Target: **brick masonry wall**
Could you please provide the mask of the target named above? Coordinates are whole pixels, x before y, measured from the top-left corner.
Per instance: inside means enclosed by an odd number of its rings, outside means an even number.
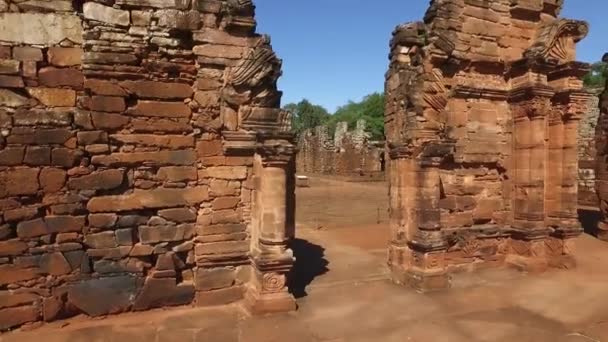
[[[95,316],[181,304],[214,305],[240,300],[250,276],[250,219],[253,185],[253,156],[224,156],[221,130],[235,130],[240,120],[237,113],[221,106],[226,75],[243,60],[253,48],[268,41],[254,32],[253,5],[248,1],[180,0],[56,1],[27,2],[0,0],[0,331],[40,320],[49,321],[82,313]],[[268,92],[265,106],[279,108],[274,93]]]
[[[588,113],[581,121],[579,127],[579,139],[578,143],[579,165],[578,196],[580,205],[596,207],[599,205],[599,202],[595,187],[595,182],[596,156],[597,152],[595,146],[595,137],[597,124],[600,112],[599,107],[599,97],[601,90],[594,91],[597,95],[592,98],[589,104],[589,109]]]
[[[360,121],[355,130],[348,132],[347,122],[339,122],[334,137],[330,138],[325,127],[318,127],[313,130],[307,130],[302,133],[298,142],[297,171],[302,173],[346,176],[375,175],[383,173],[384,169],[384,144],[380,142],[371,142],[365,130],[365,121]]]

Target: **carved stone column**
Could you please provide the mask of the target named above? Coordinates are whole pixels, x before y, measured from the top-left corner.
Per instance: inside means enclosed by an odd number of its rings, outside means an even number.
[[[252,313],[258,314],[291,311],[296,309],[295,298],[288,292],[287,283],[287,275],[291,271],[294,261],[293,251],[287,247],[291,237],[288,219],[290,215],[289,210],[290,204],[289,177],[293,176],[290,171],[295,153],[291,133],[263,137],[258,149],[255,159],[254,172],[254,212],[251,260],[254,267],[254,274],[246,296],[246,305]]]
[[[439,168],[442,157],[424,156],[418,161],[419,165],[416,174],[418,186],[418,192],[416,197],[417,213],[417,229],[413,237],[408,244],[412,254],[411,266],[407,274],[407,278],[409,285],[419,291],[424,292],[449,288],[450,284],[450,278],[447,272],[446,256],[447,242],[441,230],[441,214],[439,206],[441,184],[440,179]]]

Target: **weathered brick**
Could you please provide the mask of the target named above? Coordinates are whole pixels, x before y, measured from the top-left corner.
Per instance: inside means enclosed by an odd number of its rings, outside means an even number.
[[[247,167],[230,166],[232,167],[220,166],[217,167],[209,167],[201,171],[201,175],[198,177],[205,178],[213,178],[229,180],[243,180],[247,178]]]
[[[66,89],[44,88],[27,88],[28,93],[34,98],[38,100],[42,104],[46,106],[53,107],[71,107],[75,106],[76,98],[76,94],[74,90]]]
[[[4,241],[0,241],[0,256],[14,256],[19,255],[23,253],[29,249],[26,243],[18,239],[14,239],[12,240]]]
[[[218,197],[220,198],[216,198],[212,203],[214,211],[215,210],[233,209],[237,206],[240,201],[240,197]]]
[[[197,142],[197,153],[200,159],[201,158],[213,156],[219,156],[223,155],[223,149],[222,140],[217,139],[209,141],[201,141]]]
[[[39,81],[41,85],[51,87],[56,87],[67,86],[71,87],[75,89],[83,89],[84,77],[81,71],[75,69],[57,68],[51,67],[47,67],[39,70]]]
[[[35,207],[22,207],[4,211],[4,220],[8,222],[22,221],[29,220],[36,216],[39,212],[39,208]]]
[[[197,216],[195,212],[189,209],[185,208],[175,208],[171,209],[167,209],[161,210],[158,213],[160,216],[168,220],[179,223],[188,222],[192,222],[196,221]]]
[[[0,59],[0,74],[18,74],[20,69],[20,62],[16,60],[4,59]]]
[[[115,96],[120,96],[125,97],[129,94],[121,87],[117,84],[110,81],[91,79],[86,79],[84,85],[85,89],[96,95]]]
[[[137,132],[146,132],[155,133],[159,132],[164,133],[189,133],[193,131],[193,127],[189,124],[187,120],[183,119],[179,121],[167,119],[151,118],[147,119],[141,118],[133,118],[131,122],[133,130]]]
[[[66,167],[73,167],[78,164],[80,159],[82,156],[82,152],[78,150],[74,150],[66,148],[54,148],[51,153],[52,165]]]
[[[68,274],[72,271],[72,269],[62,253],[57,252],[55,253],[43,254],[40,259],[39,269],[41,273],[57,276]]]
[[[164,189],[144,190],[136,191],[131,194],[127,195],[97,197],[90,200],[87,207],[91,212],[117,212],[134,210],[175,207],[182,206],[190,206],[198,204],[208,199],[208,188],[203,186],[183,189]]]
[[[47,165],[51,164],[51,147],[29,146],[27,148],[23,162],[28,165],[36,166]]]
[[[20,307],[1,309],[0,312],[0,330],[4,330],[19,326],[28,323],[37,321],[39,318],[39,309],[35,306],[20,306]]]
[[[181,83],[169,83],[149,81],[127,81],[119,83],[123,88],[127,89],[132,93],[136,94],[140,98],[165,99],[179,99],[179,100],[191,97],[193,93],[192,87],[189,85]]]
[[[47,55],[49,63],[52,65],[61,67],[72,66],[76,66],[82,64],[82,60],[83,50],[80,48],[70,48],[56,47],[52,47],[48,49]]]
[[[91,117],[93,126],[97,129],[117,129],[121,128],[125,126],[129,123],[129,117],[123,115],[117,114],[95,112],[91,113]]]
[[[55,168],[45,168],[41,170],[39,177],[40,185],[43,191],[47,193],[56,192],[62,189],[65,184],[66,178],[66,172],[63,170]]]
[[[181,165],[186,166],[193,165],[196,161],[196,157],[194,151],[190,150],[181,150],[179,151],[142,152],[124,153],[112,153],[111,155],[95,156],[91,159],[93,164],[114,167],[124,165],[144,164],[149,165]]]
[[[204,291],[215,290],[229,287],[235,284],[236,277],[236,273],[234,268],[230,267],[224,268],[218,268],[210,269],[200,268],[195,271],[195,286],[198,291]]]
[[[171,102],[149,101],[139,100],[137,105],[131,108],[127,112],[129,115],[154,117],[177,118],[189,118],[192,113],[190,108],[182,102]]]
[[[34,279],[39,276],[39,270],[34,268],[23,268],[17,267],[13,265],[0,265],[0,285],[4,285]],[[4,322],[1,318],[0,322]]]
[[[43,55],[41,49],[37,48],[29,47],[13,47],[13,59],[21,61],[43,61]]]
[[[223,254],[244,253],[248,252],[250,247],[248,241],[228,241],[226,242],[221,242],[202,244],[197,244],[195,247],[195,254],[198,256],[202,255]]]
[[[79,145],[87,145],[101,143],[108,143],[108,136],[107,132],[103,131],[82,131],[77,133],[77,140]]]
[[[122,185],[124,181],[124,171],[119,169],[112,169],[108,170],[99,171],[83,176],[76,178],[70,178],[68,181],[68,188],[76,190],[108,190],[116,188]]]
[[[23,81],[22,77],[18,76],[17,76],[0,75],[0,87],[9,88],[21,88],[25,87],[25,83]]]
[[[88,100],[89,109],[96,111],[103,112],[122,112],[126,109],[126,105],[125,101],[123,97],[109,96],[98,96],[96,95],[91,97],[89,101]]]
[[[3,291],[0,291],[0,308],[13,307],[21,306],[33,303],[40,299],[40,296],[35,293],[31,292]]]
[[[108,231],[95,234],[89,234],[85,236],[84,242],[88,247],[96,249],[111,248],[119,247],[118,246],[115,235],[114,231]]]
[[[59,144],[63,145],[65,143],[74,135],[69,129],[61,128],[46,129],[40,128],[20,127],[14,129],[11,135],[7,138],[7,142],[11,144],[29,144],[36,145]]]
[[[89,214],[88,219],[89,224],[91,227],[102,228],[111,228],[115,226],[119,217],[115,214],[111,214],[105,213],[103,214]]]
[[[172,149],[193,148],[194,146],[194,136],[172,135],[163,135],[141,134],[115,134],[110,136],[111,140],[119,142],[123,144],[129,144],[141,146],[147,146],[168,148]]]
[[[13,116],[14,124],[21,126],[69,126],[72,122],[71,113],[62,111],[42,110],[26,110],[20,109],[15,112]]]
[[[160,167],[157,175],[158,179],[166,181],[178,182],[189,181],[193,181],[197,180],[197,171],[195,167]]]
[[[14,169],[10,169],[6,171],[0,172],[0,198],[9,196],[22,195],[31,195],[36,194],[39,189],[39,183],[38,179],[39,169],[35,168],[18,168]]]
[[[147,244],[163,242],[171,242],[187,240],[193,237],[195,232],[195,228],[193,224],[183,224],[176,226],[142,226],[138,228],[140,242]]]
[[[0,151],[0,166],[16,166],[22,164],[25,152],[25,147],[6,147]]]

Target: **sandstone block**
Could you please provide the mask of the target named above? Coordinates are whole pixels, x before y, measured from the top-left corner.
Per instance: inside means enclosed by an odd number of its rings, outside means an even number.
[[[23,88],[25,85],[21,76],[4,75],[0,75],[0,87],[11,88]]]
[[[4,59],[0,59],[0,74],[18,74],[20,69],[20,62],[17,60]]]
[[[210,291],[201,291],[196,293],[195,301],[197,306],[202,307],[224,305],[236,302],[243,299],[244,293],[244,289],[239,286],[234,286],[228,288]]]
[[[201,178],[208,178],[208,177],[212,178],[228,180],[243,180],[247,178],[247,168],[242,166],[234,166],[228,167],[220,166],[218,167],[209,167],[202,171],[202,174]]]
[[[0,151],[0,166],[15,166],[20,165],[23,161],[25,151],[25,147],[7,147]]]
[[[24,195],[35,195],[39,189],[39,183],[38,179],[39,169],[35,168],[19,168],[0,172],[0,198],[9,196]]]
[[[134,303],[133,310],[137,311],[142,310],[147,310],[153,308],[170,306],[183,305],[189,304],[193,301],[195,292],[194,286],[185,284],[176,285],[176,280],[172,278],[161,279],[147,278],[143,288],[140,294]]]
[[[28,248],[27,244],[22,241],[18,239],[13,239],[15,240],[0,241],[0,256],[14,256],[19,255],[25,252]]]
[[[107,132],[103,131],[81,131],[77,133],[77,140],[79,145],[88,145],[100,143],[108,143],[108,136]]]
[[[116,188],[122,185],[124,180],[124,171],[117,169],[112,169],[95,172],[78,178],[70,178],[68,182],[68,188],[76,190],[108,190]]]
[[[47,88],[27,88],[28,93],[34,98],[44,105],[51,107],[71,107],[75,106],[76,100],[76,94],[74,90],[65,89]]]
[[[52,160],[52,164],[56,166],[60,166],[70,168],[68,167],[73,167],[78,164],[79,160],[82,155],[82,152],[78,150],[74,150],[66,148],[53,148],[51,156]]]
[[[197,256],[217,254],[225,254],[244,253],[248,252],[250,247],[248,241],[226,241],[224,242],[220,242],[201,244],[197,244],[195,247],[195,253]]]
[[[84,85],[85,89],[90,91],[92,94],[108,96],[121,96],[125,97],[129,95],[122,87],[117,84],[110,81],[91,79],[86,79]]]
[[[4,220],[7,222],[23,221],[31,219],[37,215],[40,209],[36,207],[22,207],[10,210],[4,211]]]
[[[217,58],[236,59],[240,59],[244,57],[248,49],[242,47],[236,46],[227,45],[209,44],[203,45],[198,45],[193,48],[193,52],[197,55],[209,58]]]
[[[88,217],[88,221],[90,226],[98,228],[111,228],[115,226],[119,217],[115,214],[90,214]]]
[[[173,149],[190,148],[194,147],[194,137],[190,136],[176,135],[163,135],[141,134],[117,134],[109,136],[113,140],[125,144],[139,145],[147,146],[168,148]]]
[[[0,285],[4,285],[13,283],[18,282],[31,280],[37,278],[40,274],[38,270],[34,268],[22,268],[12,265],[0,265]]]
[[[204,291],[215,290],[230,287],[234,285],[236,278],[236,272],[234,268],[227,267],[225,268],[216,268],[212,269],[198,268],[195,272],[195,286],[197,291]]]
[[[95,234],[89,234],[85,236],[84,242],[88,247],[96,249],[111,248],[119,247],[116,239],[114,231],[107,231]]]
[[[41,273],[46,274],[57,276],[68,274],[72,271],[72,269],[62,253],[56,252],[58,253],[42,254],[40,261],[40,269]]]
[[[193,131],[193,127],[189,124],[188,119],[181,120],[179,121],[167,119],[149,118],[151,119],[137,118],[132,119],[132,127],[134,131],[139,132],[164,133],[179,133],[177,134],[189,133]]]
[[[9,42],[20,43],[31,45],[37,45],[50,46],[57,45],[63,41],[68,39],[76,43],[82,43],[82,29],[81,22],[78,16],[70,14],[40,13],[0,13],[0,40]]]
[[[43,110],[18,110],[14,113],[13,118],[15,125],[24,126],[67,126],[72,123],[71,112]],[[39,88],[29,88],[32,89],[41,89]]]
[[[118,114],[103,113],[97,112],[93,112],[95,113],[91,113],[91,117],[93,126],[97,129],[117,129],[121,128],[125,126],[129,123],[129,117]]]
[[[70,287],[68,294],[68,302],[72,305],[88,315],[94,317],[110,314],[120,313],[128,310],[137,294],[137,278],[129,276],[119,276],[117,277],[101,278],[88,280]],[[92,297],[92,293],[97,294]]]
[[[200,158],[223,155],[223,149],[222,140],[217,140],[205,141],[201,141],[197,142],[197,153]]]
[[[129,11],[122,10],[116,9],[112,7],[102,5],[98,3],[92,2],[86,2],[83,7],[83,13],[85,18],[119,26],[130,26],[130,15]]]
[[[221,197],[217,198],[212,202],[213,208],[215,210],[234,209],[240,202],[240,197]]]
[[[51,147],[29,146],[26,151],[24,159],[24,163],[28,165],[36,166],[45,165],[51,165]]]
[[[183,224],[176,226],[143,226],[139,227],[139,240],[145,244],[149,244],[163,242],[172,242],[188,240],[194,236],[195,228],[193,224]]]
[[[189,181],[193,181],[197,180],[197,171],[195,167],[161,167],[157,174],[158,179],[166,181],[179,182]]]
[[[172,99],[179,100],[192,97],[193,92],[192,86],[181,83],[169,83],[149,81],[126,81],[119,83],[122,87],[137,95],[140,98],[167,99],[166,100]]]
[[[75,89],[83,89],[84,77],[81,71],[75,69],[57,68],[51,67],[47,67],[39,70],[39,81],[42,86],[53,87],[53,88],[57,87],[66,86],[71,87]]]
[[[112,153],[111,155],[95,156],[92,159],[92,164],[113,167],[125,165],[126,166],[130,166],[138,164],[155,165],[169,165],[188,166],[193,165],[196,161],[195,153],[191,150],[181,150],[177,151],[144,152],[122,153]]]
[[[68,141],[73,135],[70,130],[63,128],[46,129],[42,128],[21,127],[12,129],[12,134],[6,140],[11,144],[26,144],[37,145],[58,144],[62,145]]]
[[[189,209],[185,208],[175,208],[169,209],[159,210],[158,214],[162,217],[168,220],[179,223],[190,222],[195,222],[197,216],[195,212]]]
[[[171,102],[149,101],[140,100],[135,107],[131,108],[126,112],[130,115],[139,116],[173,118],[188,118],[192,115],[190,107],[181,102]]]
[[[84,52],[83,63],[96,64],[108,64],[112,65],[117,64],[123,64],[132,65],[138,63],[138,59],[135,55],[131,54],[114,53],[104,52]]]
[[[34,322],[39,319],[39,309],[35,306],[20,306],[22,307],[9,308],[0,310],[0,330],[5,330],[22,325],[26,323]]]
[[[43,59],[42,50],[38,48],[30,47],[13,47],[13,59],[20,61],[42,61]]]
[[[45,168],[41,170],[39,177],[40,185],[43,191],[47,193],[57,192],[62,189],[65,184],[66,178],[66,172],[63,170],[55,168]]]
[[[143,190],[136,190],[132,194],[126,195],[97,197],[90,200],[87,207],[91,212],[116,212],[145,209],[166,208],[184,206],[192,206],[198,204],[208,199],[208,188],[203,186],[180,189],[165,189]]]
[[[49,63],[54,66],[65,67],[81,65],[82,63],[83,49],[79,48],[52,47],[48,49],[47,55]]]
[[[96,111],[103,112],[122,112],[126,109],[126,105],[125,101],[123,97],[103,96],[91,96],[89,103],[89,109]]]
[[[134,242],[133,235],[133,230],[131,229],[119,229],[115,231],[116,236],[116,240],[119,246],[133,246]]]
[[[21,306],[31,304],[35,302],[41,298],[37,294],[29,292],[2,291],[0,291],[0,308],[13,307]]]
[[[6,89],[0,89],[0,103],[1,103],[5,106],[15,108],[23,106],[28,103],[28,99],[10,90]]]

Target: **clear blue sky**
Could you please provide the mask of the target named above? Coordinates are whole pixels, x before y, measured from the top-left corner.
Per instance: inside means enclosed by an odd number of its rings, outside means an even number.
[[[349,100],[359,100],[369,93],[383,90],[384,75],[388,62],[388,46],[392,31],[397,24],[421,19],[430,1],[428,0],[254,0],[257,8],[258,32],[271,34],[274,49],[283,61],[283,75],[278,86],[284,91],[283,105],[306,98],[332,111]],[[570,18],[587,20],[591,26],[591,33],[579,46],[579,59],[585,61],[599,61],[604,52],[608,51],[608,17],[608,0],[567,0],[562,16]]]

